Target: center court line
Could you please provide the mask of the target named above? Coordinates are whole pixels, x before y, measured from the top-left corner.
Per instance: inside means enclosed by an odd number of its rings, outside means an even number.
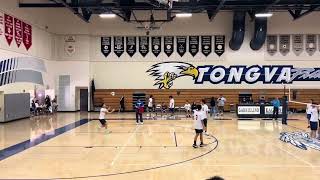
[[[120,156],[120,155],[127,146],[131,140],[134,136],[134,134],[135,136],[137,131],[140,127],[141,126],[136,126],[134,131],[130,136],[126,142],[121,148],[119,152],[118,152],[111,163],[111,166],[113,166],[117,160]]]

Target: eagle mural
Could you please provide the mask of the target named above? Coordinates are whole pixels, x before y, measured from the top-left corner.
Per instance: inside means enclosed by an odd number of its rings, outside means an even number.
[[[194,79],[198,78],[199,72],[197,68],[191,64],[182,62],[162,62],[164,63],[160,63],[153,65],[148,71],[147,69],[147,73],[151,73],[148,75],[155,77],[155,82],[154,86],[158,86],[159,89],[169,89],[173,86],[173,81],[178,78],[184,76],[190,76]]]

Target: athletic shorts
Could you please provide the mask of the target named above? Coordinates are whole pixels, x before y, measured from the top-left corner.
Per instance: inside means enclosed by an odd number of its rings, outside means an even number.
[[[169,108],[169,111],[172,113],[174,113],[174,108]]]
[[[204,119],[203,120],[204,126],[207,127],[207,118],[206,118]]]
[[[316,131],[318,128],[318,122],[310,122],[310,129]]]
[[[224,110],[224,106],[218,106],[218,108],[219,112],[223,112]]]
[[[106,123],[106,119],[99,119],[100,123],[103,125],[107,124]]]
[[[310,120],[311,116],[311,114],[307,114],[307,119]]]
[[[203,133],[203,129],[195,129],[195,131],[198,135],[199,134]]]

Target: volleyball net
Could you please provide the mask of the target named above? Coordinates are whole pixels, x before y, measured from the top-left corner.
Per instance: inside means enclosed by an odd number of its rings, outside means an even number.
[[[316,81],[314,85],[294,85],[290,84],[284,85],[284,94],[288,97],[289,107],[290,108],[301,110],[301,109],[305,109],[305,108],[308,103],[309,105],[312,99],[313,103],[320,104],[320,83],[318,86],[318,82],[317,84]]]

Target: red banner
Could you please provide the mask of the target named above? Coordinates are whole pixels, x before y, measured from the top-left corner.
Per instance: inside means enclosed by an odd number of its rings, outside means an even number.
[[[18,20],[20,19],[14,18],[14,30],[15,40],[18,47],[20,47],[20,46],[22,42],[22,21]]]
[[[32,45],[32,29],[31,25],[28,24],[24,22],[22,22],[23,34],[23,43],[27,50],[29,50],[29,49]]]
[[[13,17],[9,15],[5,14],[4,17],[4,21],[5,33],[5,37],[7,41],[7,42],[9,45],[9,47],[13,39]]]
[[[1,37],[4,33],[4,15],[1,11],[0,13],[0,35]]]

